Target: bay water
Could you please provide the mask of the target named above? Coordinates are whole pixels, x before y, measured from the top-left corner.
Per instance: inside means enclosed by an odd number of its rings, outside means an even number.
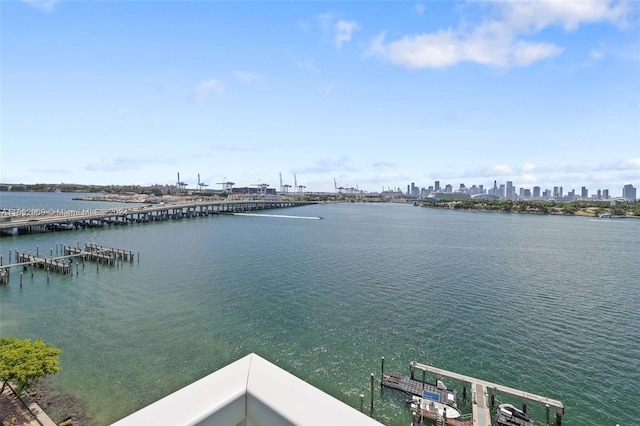
[[[145,224],[1,238],[0,251],[6,265],[10,249],[48,253],[58,245],[90,242],[139,252],[139,259],[109,267],[88,262],[73,275],[51,274],[48,283],[44,271],[24,272],[22,288],[15,268],[8,285],[0,287],[0,335],[43,340],[62,350],[61,371],[49,380],[54,388],[78,399],[95,425],[107,425],[253,352],[359,410],[362,393],[366,413],[387,425],[407,425],[411,416],[402,393],[374,386],[374,412],[369,411],[371,372],[380,380],[380,358],[385,356],[385,370],[407,374],[411,360],[557,399],[565,403],[564,425],[640,425],[640,220],[464,212],[421,208],[406,204],[348,203],[315,205],[270,211],[274,214],[323,217],[322,221],[224,215]],[[112,209],[114,204],[70,200],[75,194],[1,193],[1,208]],[[546,417],[543,405],[529,402],[528,411],[542,424]],[[498,394],[498,400],[521,405],[521,400]],[[448,386],[461,390],[461,384],[445,380]]]

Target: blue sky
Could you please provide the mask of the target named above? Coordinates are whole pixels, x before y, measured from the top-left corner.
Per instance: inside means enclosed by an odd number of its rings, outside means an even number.
[[[640,185],[640,3],[632,1],[587,1],[439,2],[289,1],[285,2],[9,0],[1,2],[1,181],[11,183],[174,184],[178,175],[194,189],[198,178],[216,189],[218,182],[231,181],[242,187],[264,182],[278,189],[280,172],[286,184],[298,183],[313,191],[332,191],[335,185],[377,191],[414,184],[426,188],[438,179],[442,184],[491,185],[511,180],[516,187],[580,189],[609,189],[612,195],[619,195],[624,184]]]

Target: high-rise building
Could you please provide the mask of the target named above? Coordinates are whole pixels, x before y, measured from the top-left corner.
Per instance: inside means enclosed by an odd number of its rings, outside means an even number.
[[[581,189],[581,198],[586,200],[587,198],[588,200],[588,190],[587,188],[583,186]]]
[[[440,189],[440,181],[438,180],[436,180],[434,186],[434,190],[437,191],[435,192],[440,191],[441,187]]]
[[[602,195],[603,199],[607,200],[608,198],[609,200],[609,191],[608,189],[604,189]]]
[[[540,187],[538,186],[534,186],[533,189],[533,198],[540,198],[541,193],[540,191]]]
[[[636,188],[634,188],[632,184],[628,184],[623,186],[622,197],[623,198],[628,201],[636,201]]]
[[[505,193],[506,198],[511,199],[511,200],[515,199],[515,189],[513,186],[513,182],[511,181],[507,181],[506,186],[506,195]]]

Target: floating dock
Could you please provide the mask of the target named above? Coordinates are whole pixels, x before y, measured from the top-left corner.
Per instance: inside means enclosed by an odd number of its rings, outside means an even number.
[[[455,392],[453,404],[451,402],[451,390],[426,382],[426,372],[435,375],[435,384],[444,377],[462,382],[463,388],[463,399],[466,399],[467,388],[471,389],[472,399],[472,422],[463,422],[453,419],[446,419],[446,424],[457,425],[461,424],[477,426],[492,426],[491,414],[495,404],[496,393],[501,393],[522,398],[522,411],[526,413],[528,402],[536,402],[546,405],[546,424],[549,424],[550,407],[556,408],[555,425],[560,426],[564,410],[563,402],[557,400],[468,376],[413,361],[409,364],[410,376],[405,376],[399,373],[384,373],[384,358],[382,358],[382,374],[381,385],[402,391],[409,394],[424,397],[427,390],[426,398],[455,406]],[[417,370],[422,371],[422,380],[416,380],[415,374]],[[439,423],[445,419],[438,419]]]

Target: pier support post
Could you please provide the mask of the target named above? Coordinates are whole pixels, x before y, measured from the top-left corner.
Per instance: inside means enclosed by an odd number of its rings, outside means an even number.
[[[9,250],[9,262],[11,262],[12,258],[12,252],[10,248]]]
[[[0,257],[0,267],[1,267],[3,263],[3,259],[1,255]]]
[[[425,374],[426,376],[426,370],[422,370],[422,386],[423,390],[425,389],[426,379]]]
[[[466,383],[463,383],[463,401],[466,401],[467,397],[466,388]]]
[[[550,408],[549,404],[546,404],[546,426],[549,426],[550,416]]]
[[[47,278],[47,283],[49,282],[50,276],[49,271],[49,267],[46,268]]]
[[[495,405],[495,398],[496,390],[497,389],[493,388],[491,390],[491,407],[493,408]]]
[[[384,374],[384,367],[385,359],[383,356],[381,359],[381,383],[382,381],[382,377]]]
[[[410,376],[412,380],[414,379],[415,363],[415,361],[412,361],[410,364],[409,368],[410,370]]]
[[[370,406],[371,412],[373,412],[374,404],[374,373],[371,373],[371,379],[370,377],[371,383],[371,402]]]
[[[523,399],[522,404],[522,409],[523,413],[525,413],[526,415],[527,409],[527,403],[526,399]]]
[[[24,273],[20,272],[20,287],[22,287],[23,279],[23,274]]]
[[[364,394],[360,394],[360,411],[363,412],[363,408]]]

